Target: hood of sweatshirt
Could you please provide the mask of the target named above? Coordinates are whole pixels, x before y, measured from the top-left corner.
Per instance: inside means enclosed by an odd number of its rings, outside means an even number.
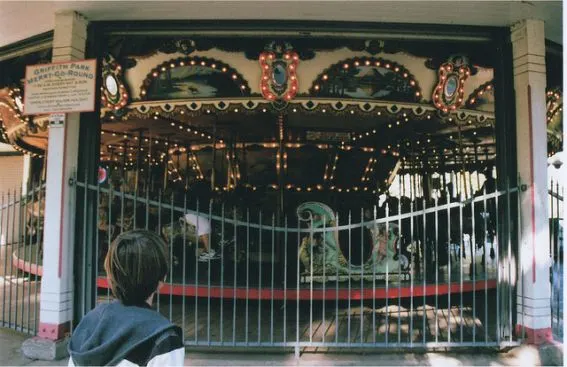
[[[136,306],[127,306],[117,301],[99,305],[85,316],[74,330],[68,346],[69,353],[75,365],[90,366],[115,365],[124,359],[135,348],[149,339],[169,329],[180,329],[163,316],[150,308],[147,304]]]

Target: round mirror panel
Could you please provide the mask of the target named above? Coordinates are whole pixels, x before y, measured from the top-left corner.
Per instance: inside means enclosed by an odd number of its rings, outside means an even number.
[[[447,78],[447,79],[445,83],[444,90],[445,96],[448,98],[452,98],[455,94],[457,90],[458,86],[458,79],[456,75],[452,75]]]
[[[274,82],[277,86],[283,86],[287,81],[287,71],[285,65],[281,63],[277,63],[279,64],[275,64],[273,70],[272,74],[272,78]]]
[[[117,95],[118,91],[118,85],[116,79],[113,75],[107,75],[105,79],[105,83],[107,91],[112,95]]]

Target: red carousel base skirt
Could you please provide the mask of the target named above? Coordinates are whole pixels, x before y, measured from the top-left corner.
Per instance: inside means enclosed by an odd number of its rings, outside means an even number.
[[[193,297],[236,299],[287,300],[349,300],[398,298],[430,296],[436,295],[457,294],[464,292],[474,292],[497,288],[497,279],[481,279],[457,281],[449,283],[441,281],[437,284],[433,283],[423,284],[420,280],[407,281],[394,284],[390,283],[387,289],[385,282],[376,283],[376,288],[368,287],[363,288],[357,287],[361,283],[353,281],[349,290],[347,281],[339,284],[337,289],[336,283],[323,284],[319,283],[313,283],[313,288],[308,284],[301,284],[299,288],[292,288],[257,286],[246,287],[204,283],[194,284],[167,283],[160,289],[160,294]],[[42,266],[18,257],[15,251],[12,260],[15,267],[29,274],[41,276],[43,272]],[[99,288],[108,288],[109,284],[105,277],[99,276],[96,283]]]
[[[338,290],[333,286],[325,289],[321,287],[311,290],[307,284],[298,290],[294,288],[290,289],[263,287],[265,288],[223,287],[211,284],[210,288],[206,285],[174,284],[164,284],[159,294],[171,294],[179,296],[190,296],[231,299],[294,300],[298,299],[303,300],[349,300],[399,298],[438,295],[454,293],[480,291],[488,289],[496,288],[496,279],[485,280],[467,281],[462,284],[458,283],[446,284],[447,283],[419,285],[404,284],[386,289],[385,285],[378,286],[374,289],[368,288],[361,289],[345,288],[346,284],[340,285]],[[97,286],[103,288],[109,288],[106,278],[98,277]]]

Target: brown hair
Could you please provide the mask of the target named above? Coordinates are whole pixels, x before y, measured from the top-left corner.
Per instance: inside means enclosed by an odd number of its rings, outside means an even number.
[[[168,265],[165,249],[166,245],[160,236],[155,233],[144,230],[132,230],[121,234],[110,244],[104,263],[104,267],[108,277],[113,295],[125,305],[143,304],[158,287],[159,282],[163,280],[168,271]]]

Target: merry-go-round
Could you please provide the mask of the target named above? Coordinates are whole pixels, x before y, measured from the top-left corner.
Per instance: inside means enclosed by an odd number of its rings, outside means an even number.
[[[415,294],[417,284],[424,284],[420,291],[428,295],[493,288],[496,284],[498,205],[512,184],[497,186],[497,167],[493,62],[489,56],[469,50],[432,47],[427,50],[412,42],[326,40],[320,43],[303,39],[274,40],[254,39],[239,43],[231,39],[171,39],[149,42],[139,38],[112,37],[101,66],[100,161],[97,185],[88,185],[78,176],[76,185],[96,193],[97,217],[96,247],[100,287],[108,287],[101,268],[107,246],[120,232],[134,228],[146,228],[161,233],[171,253],[172,275],[164,292],[238,297],[242,296],[273,297],[290,298],[314,294],[318,298],[353,297],[352,287],[363,289],[356,298],[386,298]],[[41,158],[44,154],[48,127],[47,116],[24,117],[17,113],[12,121],[4,120],[5,135]],[[2,108],[20,111],[24,93],[18,88],[2,89]],[[37,202],[32,218],[42,215]]]

